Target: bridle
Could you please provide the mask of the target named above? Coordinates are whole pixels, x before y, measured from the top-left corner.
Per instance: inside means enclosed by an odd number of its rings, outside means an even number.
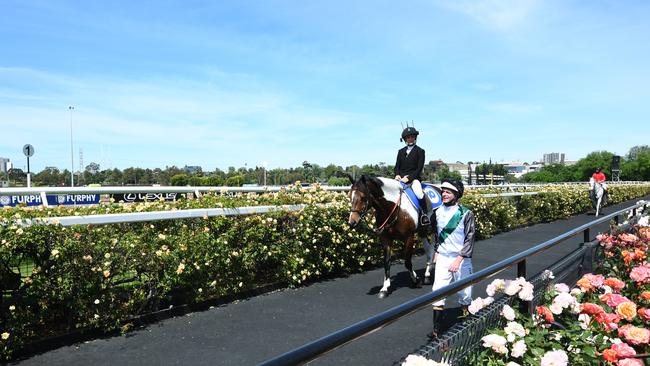
[[[401,197],[404,191],[400,188],[400,194],[398,198],[395,202],[391,211],[388,215],[384,221],[378,228],[373,230],[380,235],[386,228],[391,227],[396,223],[399,217],[399,213],[393,217],[393,215],[401,205]],[[360,216],[359,221],[360,223],[368,212],[370,207],[369,194],[365,192],[358,189],[352,189],[351,192],[359,192],[363,193],[363,202],[364,204],[362,210],[350,210],[350,213],[358,213]],[[390,220],[392,216],[394,219]]]
[[[350,210],[350,213],[358,213],[360,217],[359,222],[361,221],[368,212],[370,208],[370,203],[368,198],[369,194],[358,189],[352,189],[351,192],[359,192],[363,193],[363,202],[364,204],[362,209],[360,210]]]

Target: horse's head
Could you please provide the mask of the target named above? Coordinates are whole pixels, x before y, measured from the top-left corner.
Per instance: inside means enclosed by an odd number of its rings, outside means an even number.
[[[348,176],[352,184],[349,194],[351,205],[349,220],[350,227],[353,228],[357,226],[368,212],[376,196],[379,183],[377,179],[364,174],[359,179],[355,181],[349,176]]]

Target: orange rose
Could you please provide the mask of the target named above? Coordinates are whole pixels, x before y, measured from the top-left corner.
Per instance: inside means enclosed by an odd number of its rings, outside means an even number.
[[[616,307],[616,314],[620,316],[620,317],[629,321],[630,321],[635,318],[635,317],[637,313],[637,309],[636,304],[630,301],[626,302],[624,302],[620,304]]]
[[[643,291],[640,295],[641,298],[645,300],[650,300],[650,291]]]
[[[593,290],[593,285],[592,287],[591,283],[588,278],[583,277],[579,280],[578,280],[576,284],[584,291],[587,292]]]
[[[537,314],[543,317],[544,317],[545,321],[549,323],[550,323],[554,322],[554,318],[553,314],[549,308],[545,306],[539,306],[535,309],[537,310]]]
[[[616,351],[610,348],[603,351],[603,359],[606,361],[614,363],[615,362],[618,360],[618,356]]]
[[[604,284],[610,287],[613,291],[618,292],[619,292],[626,286],[625,282],[616,278],[610,277],[605,280]]]
[[[581,313],[587,314],[590,315],[594,315],[605,312],[603,308],[600,306],[596,304],[590,303],[583,303],[581,306]]]
[[[635,258],[641,260],[645,259],[646,255],[646,254],[643,250],[639,249],[635,249],[634,255],[635,253]]]
[[[638,309],[637,314],[645,320],[647,321],[650,320],[650,309],[642,308],[640,309]]]

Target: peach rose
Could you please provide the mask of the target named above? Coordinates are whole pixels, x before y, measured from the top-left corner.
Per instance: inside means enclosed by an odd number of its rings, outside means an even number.
[[[577,285],[584,291],[587,292],[599,287],[604,284],[604,276],[600,275],[594,275],[589,273],[584,275],[581,279],[577,281]]]
[[[636,316],[637,312],[637,308],[636,304],[630,301],[626,302],[624,302],[620,304],[616,307],[616,314],[620,316],[620,317],[629,321],[631,321]]]
[[[650,300],[650,291],[643,291],[640,295],[641,298],[645,300]]]
[[[643,344],[647,344],[650,340],[650,330],[644,328],[636,327],[630,324],[627,324],[620,328],[618,331],[619,336],[623,336],[629,343],[636,345]]]

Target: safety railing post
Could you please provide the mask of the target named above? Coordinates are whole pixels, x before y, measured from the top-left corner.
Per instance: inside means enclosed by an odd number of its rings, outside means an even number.
[[[517,265],[517,277],[521,277],[525,279],[527,279],[526,259],[524,257],[524,259],[518,262]],[[519,304],[519,309],[522,314],[530,314],[531,312],[531,302],[525,301],[521,301]]]
[[[583,243],[587,243],[591,241],[590,238],[590,228],[586,228],[583,233]]]

